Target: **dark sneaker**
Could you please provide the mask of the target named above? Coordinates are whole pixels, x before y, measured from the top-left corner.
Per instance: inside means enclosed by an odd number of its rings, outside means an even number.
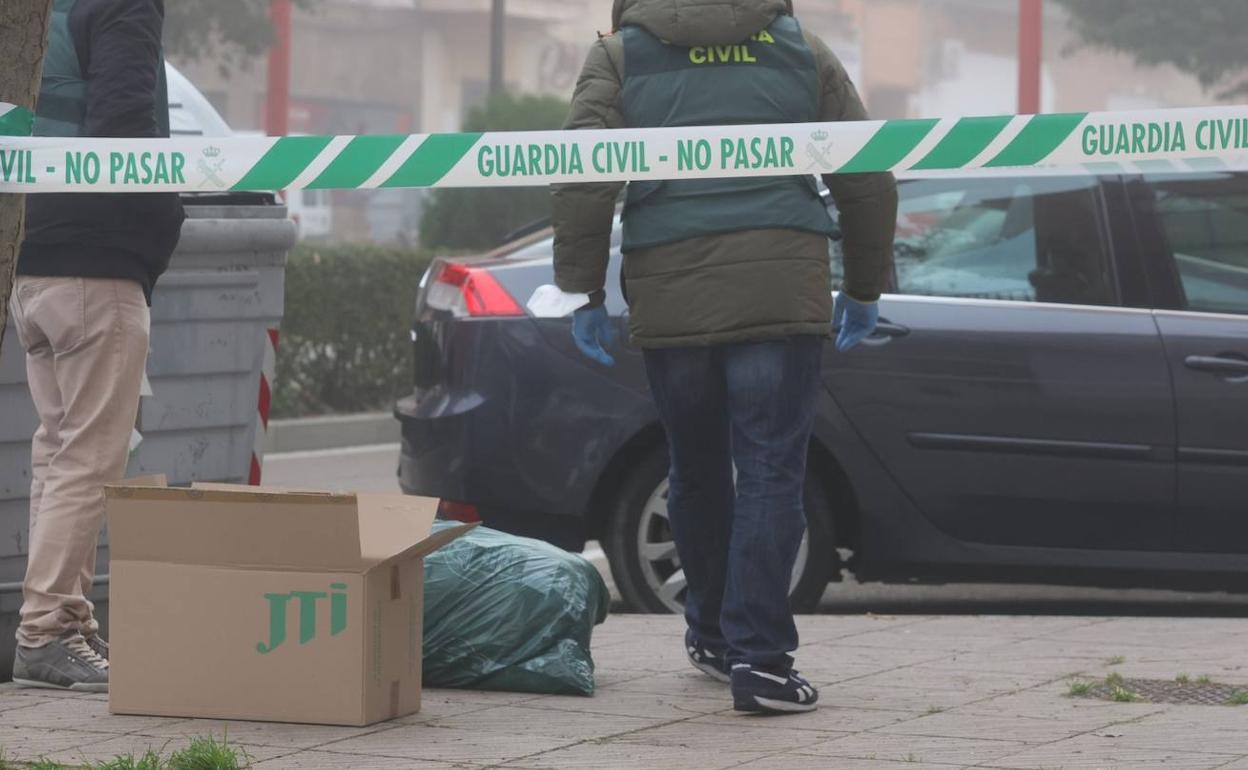
[[[97,633],[90,636],[85,637],[86,644],[100,657],[106,661],[109,660],[109,644]]]
[[[697,640],[691,630],[686,631],[685,641],[687,656],[694,667],[711,677],[722,683],[730,683],[732,679],[730,666],[723,655],[714,653]]]
[[[735,711],[778,714],[809,712],[817,709],[818,692],[810,683],[793,671],[784,674],[753,667],[747,664],[733,665],[731,677]]]
[[[107,660],[96,653],[82,636],[76,633],[39,648],[18,647],[13,668],[13,680],[16,685],[25,687],[68,690],[90,692],[109,692],[109,665]]]

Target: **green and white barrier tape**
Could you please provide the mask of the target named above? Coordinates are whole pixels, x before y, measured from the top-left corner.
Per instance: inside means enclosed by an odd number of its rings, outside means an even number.
[[[1001,168],[1068,168],[1101,171],[1135,166],[1146,171],[1222,168],[1248,157],[1248,107],[1236,107],[896,121],[650,129],[444,134],[400,136],[326,136],[160,139],[30,138],[30,113],[0,103],[0,135],[0,157],[0,192],[119,192],[532,186],[559,183],[726,178],[892,171],[915,172]]]

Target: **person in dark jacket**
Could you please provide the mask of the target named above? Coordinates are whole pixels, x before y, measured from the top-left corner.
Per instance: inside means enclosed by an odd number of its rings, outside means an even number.
[[[798,637],[788,599],[789,580],[806,526],[801,499],[824,341],[839,323],[838,349],[847,352],[873,332],[878,319],[877,302],[890,272],[897,208],[896,183],[888,173],[824,177],[840,212],[845,254],[845,286],[833,304],[829,244],[834,228],[812,176],[630,183],[624,209],[624,274],[633,340],[644,350],[646,369],[670,449],[670,520],[687,582],[687,653],[697,668],[731,685],[736,709],[746,711],[791,712],[815,709],[818,693],[792,669]],[[867,119],[859,96],[838,60],[821,40],[802,29],[788,0],[615,0],[613,33],[593,46],[578,84],[567,129],[637,128],[854,121]],[[583,354],[609,366],[610,327],[602,299],[619,184],[557,186],[553,193],[556,283],[566,303],[586,294],[589,301],[574,314],[573,334]]]
[[[12,306],[16,329],[26,352],[28,380],[40,423],[33,440],[29,552],[13,679],[20,685],[94,691],[108,689],[108,648],[100,633],[88,595],[94,578],[96,553],[104,516],[103,485],[122,479],[136,417],[149,340],[151,295],[178,242],[184,213],[176,194],[49,194],[28,196],[25,240],[20,251]],[[164,15],[163,0],[55,0],[35,125],[36,136],[133,137],[169,137],[168,99],[161,43]]]

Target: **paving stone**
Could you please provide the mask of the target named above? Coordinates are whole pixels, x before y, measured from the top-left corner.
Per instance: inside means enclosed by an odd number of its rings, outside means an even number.
[[[470,728],[485,733],[498,733],[520,735],[537,735],[574,740],[598,739],[667,724],[673,720],[658,717],[606,716],[601,714],[581,712],[566,712],[552,719],[549,712],[540,708],[530,708],[523,706],[502,706],[474,713],[469,723],[453,718],[425,723],[430,727]]]
[[[0,750],[7,761],[30,762],[60,751],[87,746],[110,739],[106,734],[66,730],[53,730],[11,726],[3,723],[0,727]]]
[[[922,713],[935,709],[948,710],[990,698],[992,693],[981,693],[955,689],[923,690],[908,687],[878,686],[865,686],[853,683],[825,686],[820,689],[820,707],[834,707]]]
[[[1170,749],[1155,749],[1122,745],[1117,741],[1092,735],[1083,735],[1077,737],[1031,748],[1017,754],[992,761],[990,766],[1004,768],[1061,768],[1065,770],[1104,770],[1108,768],[1127,770],[1212,770],[1234,761],[1235,757],[1210,753],[1183,752]]]
[[[766,752],[724,753],[678,746],[660,746],[607,741],[583,743],[504,765],[508,768],[521,768],[528,770],[724,770],[739,767],[754,767],[759,760],[766,756]],[[825,764],[822,770],[828,770]]]
[[[917,625],[908,627],[918,633],[931,637],[974,637],[1024,640],[1072,631],[1104,622],[1100,619],[1076,618],[1057,616],[986,615],[968,615],[964,616],[942,616],[929,618]]]
[[[440,698],[449,703],[467,703],[493,705],[512,705],[532,700],[539,696],[532,693],[526,693],[429,688],[422,691],[422,708],[426,698]]]
[[[931,618],[920,616],[889,616],[867,615],[826,616],[820,615],[802,615],[795,619],[802,645],[833,642],[862,634],[921,624]]]
[[[919,691],[938,691],[953,690],[965,693],[970,696],[984,697],[1031,688],[1052,680],[1051,676],[1039,674],[1013,673],[935,669],[921,664],[892,670],[855,679],[850,684],[859,687],[882,687],[907,688]]]
[[[662,671],[652,671],[624,668],[611,668],[597,667],[594,673],[595,694],[625,682],[631,681],[658,673],[667,673]],[[674,670],[683,670],[683,667],[671,669]]]
[[[107,701],[107,695],[85,693],[51,689],[19,687],[11,683],[0,684],[0,700],[11,698],[37,698],[42,700],[57,699],[65,699],[78,700],[90,698]]]
[[[769,757],[746,765],[751,770],[953,770],[963,768],[962,764],[940,764],[918,760],[912,761],[901,760],[836,758],[831,765],[828,757],[815,756],[799,754],[786,754]]]
[[[458,768],[480,767],[475,765],[429,762],[407,758],[376,757],[361,755],[350,755],[316,751],[304,751],[253,764],[252,770],[454,770]]]
[[[140,757],[150,750],[167,757],[174,752],[185,748],[192,742],[186,737],[161,738],[137,735],[125,735],[81,747],[49,753],[46,758],[54,762],[72,765],[88,765],[111,760],[118,757]],[[230,745],[238,751],[240,756],[253,763],[288,754],[292,750],[268,746],[247,745],[230,741]]]
[[[1045,637],[1080,642],[1099,643],[1121,647],[1125,650],[1137,646],[1149,646],[1177,650],[1228,646],[1248,632],[1248,620],[1232,619],[1197,619],[1115,618],[1105,622],[1050,634]]]
[[[589,699],[570,696],[546,696],[523,704],[526,708],[554,710],[560,712],[576,712],[648,718],[652,717],[670,721],[690,718],[731,709],[732,705],[727,688],[723,687],[717,698],[705,698],[616,690]]]
[[[23,709],[28,708],[46,703],[54,702],[51,698],[25,697],[8,695],[4,693],[0,693],[0,713],[17,709]]]
[[[805,677],[818,684],[827,684],[855,679],[922,663],[936,662],[945,659],[945,654],[928,650],[884,649],[835,642],[829,642],[803,646],[796,655],[796,666]]]
[[[693,722],[682,722],[632,733],[612,740],[615,743],[689,748],[720,756],[727,754],[744,754],[793,752],[843,736],[847,733],[788,727],[785,720],[766,717],[744,717],[729,730],[724,725]]]
[[[1128,724],[1116,726],[1112,732],[1121,736],[1113,740],[1115,744],[1130,747],[1173,751],[1219,753],[1238,755],[1248,753],[1248,706],[1233,707],[1223,706],[1172,706],[1165,711]]]
[[[1171,654],[1160,656],[1128,656],[1122,664],[1102,669],[1096,673],[1103,675],[1112,670],[1127,678],[1152,679],[1173,679],[1181,675],[1187,675],[1193,680],[1202,676],[1208,676],[1218,682],[1231,685],[1248,685],[1248,668],[1242,652],[1232,653],[1227,651],[1220,654],[1206,653],[1204,649],[1183,651],[1183,654]]]
[[[1008,714],[1022,718],[1039,719],[1084,717],[1090,721],[1102,722],[1107,719],[1124,721],[1167,712],[1172,707],[1164,704],[1122,703],[1086,698],[1072,698],[1067,695],[1069,684],[1059,683],[1035,688],[1021,692],[1003,695],[976,702],[960,709],[963,713],[978,714]]]
[[[995,739],[1007,736],[1011,739],[1027,743],[1039,743],[1060,740],[1109,726],[1120,720],[1116,716],[1079,714],[1042,718],[1032,718],[997,712],[972,712],[956,709],[914,720],[880,728],[876,733],[919,735],[981,739]],[[1152,712],[1142,709],[1141,716]],[[1140,706],[1145,709],[1154,707]]]
[[[831,757],[923,762],[960,765],[989,764],[995,759],[1016,754],[1030,748],[1029,744],[1017,741],[939,737],[923,735],[887,735],[871,732],[850,736],[802,750],[802,753]]]
[[[1014,637],[1003,635],[980,636],[964,635],[949,635],[931,636],[922,632],[923,624],[915,624],[877,631],[871,631],[840,638],[835,641],[843,643],[887,649],[899,649],[924,650],[930,653],[979,650],[1005,646],[1020,641]]]
[[[441,692],[434,693],[426,692],[422,694],[421,710],[417,714],[396,720],[400,723],[413,724],[423,723],[443,719],[459,718],[469,720],[471,714],[497,707],[495,704],[476,702],[457,697],[447,697]]]
[[[83,698],[79,699],[58,699],[41,703],[32,707],[4,712],[3,723],[15,726],[48,729],[62,729],[114,734],[121,734],[139,731],[160,729],[178,721],[155,717],[109,715],[107,702]]]
[[[423,725],[406,725],[342,741],[325,750],[342,753],[417,759],[430,761],[496,764],[527,757],[569,745],[577,741],[533,734],[525,735],[483,732],[471,727],[430,727]]]
[[[1100,658],[1084,658],[1052,656],[1046,657],[1020,657],[1015,654],[998,654],[994,650],[993,654],[962,653],[924,664],[926,668],[935,671],[1019,674],[1031,675],[1050,680],[1077,675],[1104,676],[1114,669],[1105,667]]]
[[[392,725],[380,724],[362,728],[315,725],[191,719],[165,723],[158,727],[139,731],[139,735],[154,738],[188,739],[198,737],[210,737],[235,743],[297,750],[315,748],[346,739],[365,735],[392,727]]]
[[[730,691],[725,685],[686,665],[679,671],[662,674],[657,674],[618,684],[613,688],[613,692],[643,692],[655,694],[682,696],[711,699],[720,699],[726,703],[725,708],[731,708]]]
[[[33,759],[41,755],[73,761],[183,744],[194,736],[223,735],[249,750],[265,770],[337,768],[444,770],[452,766],[589,769],[643,768],[887,770],[924,767],[1083,768],[1215,767],[1248,770],[1248,709],[1113,703],[1068,697],[1065,675],[1081,669],[1098,678],[1114,670],[1126,676],[1204,674],[1230,684],[1248,680],[1248,621],[1157,618],[964,618],[804,617],[799,620],[805,645],[798,653],[798,667],[821,687],[821,709],[814,713],[775,720],[734,714],[729,689],[690,668],[682,651],[683,619],[627,616],[609,620],[596,636],[599,692],[592,698],[428,689],[421,715],[363,729],[317,726],[108,716],[106,696],[0,688],[0,744],[11,759]],[[1120,666],[1107,663],[1115,654],[1126,658]]]
[[[796,729],[855,733],[905,721],[920,716],[919,712],[896,711],[854,708],[841,708],[823,705],[816,711],[802,714],[786,715],[783,720],[783,726],[787,729]],[[734,729],[739,726],[757,726],[758,717],[734,712],[724,712],[690,720],[694,723],[720,725]]]

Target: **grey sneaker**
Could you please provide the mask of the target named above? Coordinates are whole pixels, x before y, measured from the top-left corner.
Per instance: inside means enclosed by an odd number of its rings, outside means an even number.
[[[106,661],[109,661],[109,644],[97,633],[90,636],[85,637],[86,643],[95,653]]]
[[[68,690],[86,692],[109,692],[109,665],[107,660],[96,653],[80,634],[73,633],[38,649],[18,646],[13,669],[13,680],[16,685],[24,687]]]

